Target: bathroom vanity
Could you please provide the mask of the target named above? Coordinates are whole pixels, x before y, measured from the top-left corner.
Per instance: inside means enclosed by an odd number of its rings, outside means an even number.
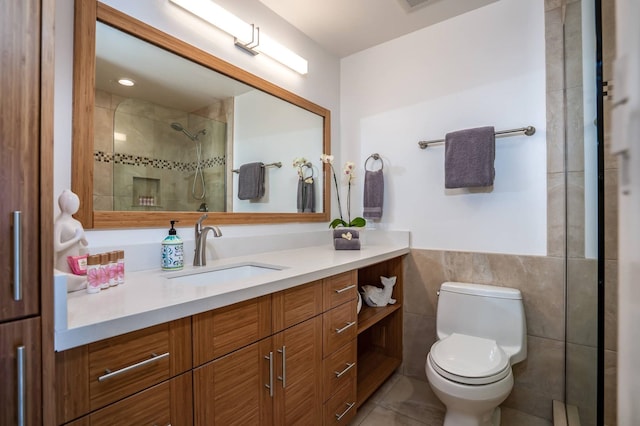
[[[261,424],[348,424],[359,406],[389,377],[402,361],[402,319],[403,255],[408,252],[408,241],[373,244],[353,252],[337,252],[328,245],[250,255],[251,263],[283,268],[245,278],[235,278],[224,284],[206,285],[172,281],[177,273],[139,272],[129,274],[126,284],[97,295],[71,294],[68,301],[68,328],[56,334],[56,424],[87,425],[116,424],[200,425]],[[363,307],[359,315],[356,311],[358,286],[380,283],[380,276],[398,276],[393,296],[399,302],[382,308]],[[213,262],[204,270],[213,271],[248,263],[248,258],[237,257]],[[156,295],[149,294],[149,301],[136,308],[129,297],[135,298],[155,285]],[[101,312],[96,311],[94,303],[103,303]],[[187,269],[180,278],[189,276],[193,271]],[[93,309],[92,319],[86,316]]]

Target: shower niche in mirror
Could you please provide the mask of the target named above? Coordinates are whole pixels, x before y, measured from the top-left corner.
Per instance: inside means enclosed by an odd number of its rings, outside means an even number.
[[[151,27],[101,3],[81,2],[76,5],[76,48],[74,56],[74,145],[72,186],[83,202],[77,216],[86,228],[164,226],[167,219],[193,222],[205,210],[216,223],[270,223],[327,221],[329,208],[328,185],[320,159],[321,153],[330,152],[329,136],[330,126],[329,111]],[[264,196],[254,200],[238,199],[238,169],[244,164],[253,162],[268,164],[281,163],[283,167],[265,167]],[[299,213],[297,204],[298,172],[291,164],[297,158],[305,158],[311,163],[315,182],[315,213]],[[117,80],[127,77],[134,85],[122,86]]]

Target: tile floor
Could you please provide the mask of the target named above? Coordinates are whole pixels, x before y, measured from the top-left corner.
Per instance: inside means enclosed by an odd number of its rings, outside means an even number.
[[[349,426],[388,426],[392,425],[407,426],[442,426],[445,411],[444,407],[431,390],[427,382],[395,373],[359,410]],[[551,422],[545,419],[529,415],[519,411],[502,407],[502,426],[552,426]]]

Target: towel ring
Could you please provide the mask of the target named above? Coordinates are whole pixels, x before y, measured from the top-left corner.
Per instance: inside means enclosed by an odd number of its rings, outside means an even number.
[[[307,162],[301,166],[301,168],[304,167],[311,171],[311,175],[309,176],[305,176],[305,171],[307,170],[302,169],[302,180],[304,180],[310,178],[314,178],[314,172],[313,165],[311,162]]]
[[[378,153],[373,153],[375,154],[372,154],[366,159],[364,167],[366,172],[366,170],[368,161],[371,159],[372,159],[375,161],[379,160],[381,164],[381,166],[380,170],[383,170],[384,166],[384,163],[382,159]]]

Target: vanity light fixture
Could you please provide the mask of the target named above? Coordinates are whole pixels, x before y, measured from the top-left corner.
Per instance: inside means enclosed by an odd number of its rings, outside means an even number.
[[[123,86],[130,87],[134,86],[135,85],[135,81],[129,78],[120,78],[119,80],[118,78],[118,83]]]
[[[235,44],[244,51],[253,55],[262,53],[303,75],[308,73],[308,61],[282,45],[261,31],[259,27],[245,22],[217,4],[210,0],[169,0],[169,1],[206,21],[234,37]]]

